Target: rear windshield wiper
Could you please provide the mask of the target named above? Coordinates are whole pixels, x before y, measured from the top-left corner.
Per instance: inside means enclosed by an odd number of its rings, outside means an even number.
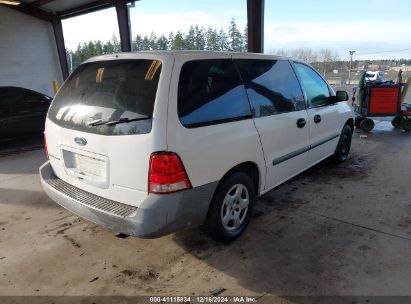
[[[125,123],[142,120],[149,119],[152,117],[146,117],[132,118],[132,119],[125,117],[127,118],[121,118],[117,120],[107,120],[100,119],[94,120],[88,123],[87,125],[90,126],[96,126],[103,125],[103,124],[111,126],[111,125],[115,125],[121,123]]]
[[[98,120],[94,120],[88,123],[87,125],[90,126],[98,126],[106,123],[109,120],[105,120],[105,121],[102,119],[96,119]]]
[[[131,118],[132,119],[125,117],[127,118],[121,118],[117,120],[113,120],[111,121],[105,122],[105,124],[110,126],[122,123],[128,123],[130,122],[144,120],[152,118],[148,116],[147,117]]]

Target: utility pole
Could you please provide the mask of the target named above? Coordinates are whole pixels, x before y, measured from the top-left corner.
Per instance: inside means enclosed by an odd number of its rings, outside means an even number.
[[[69,73],[71,74],[73,70],[73,63],[72,52],[69,53],[70,63],[70,69]]]
[[[356,51],[349,51],[350,55],[350,62],[349,73],[348,84],[351,84],[351,72],[352,68],[353,56],[355,52]]]

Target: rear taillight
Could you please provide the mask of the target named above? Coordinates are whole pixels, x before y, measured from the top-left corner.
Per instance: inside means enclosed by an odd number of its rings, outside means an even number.
[[[49,159],[48,150],[47,145],[46,132],[43,133],[44,137],[44,151],[47,159]]]
[[[183,165],[180,159],[177,154],[166,152],[160,152],[152,154],[150,159],[149,178],[149,192],[152,193],[162,194],[174,192],[183,190],[191,188],[191,184],[185,170]]]

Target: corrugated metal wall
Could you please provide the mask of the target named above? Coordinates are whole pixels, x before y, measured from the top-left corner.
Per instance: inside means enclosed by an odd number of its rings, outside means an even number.
[[[6,7],[2,5],[0,8],[0,86],[19,86],[34,90],[48,95],[53,96],[52,80],[57,79],[61,85],[62,78],[52,25],[49,23]]]

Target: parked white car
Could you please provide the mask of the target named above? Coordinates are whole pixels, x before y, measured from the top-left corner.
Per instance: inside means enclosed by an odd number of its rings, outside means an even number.
[[[367,71],[365,76],[365,80],[366,82],[371,81],[383,81],[384,79],[384,73],[381,71]]]
[[[348,158],[354,126],[354,113],[347,103],[348,95],[343,91],[335,92],[313,68],[301,61],[288,58],[246,53],[228,53],[180,51],[129,53],[96,57],[85,62],[70,75],[54,99],[48,113],[45,130],[46,149],[49,159],[40,169],[42,185],[46,193],[57,203],[76,214],[91,221],[129,235],[144,237],[157,237],[190,226],[202,225],[217,241],[232,241],[244,231],[250,219],[256,198],[324,159],[333,155],[339,162]]]

